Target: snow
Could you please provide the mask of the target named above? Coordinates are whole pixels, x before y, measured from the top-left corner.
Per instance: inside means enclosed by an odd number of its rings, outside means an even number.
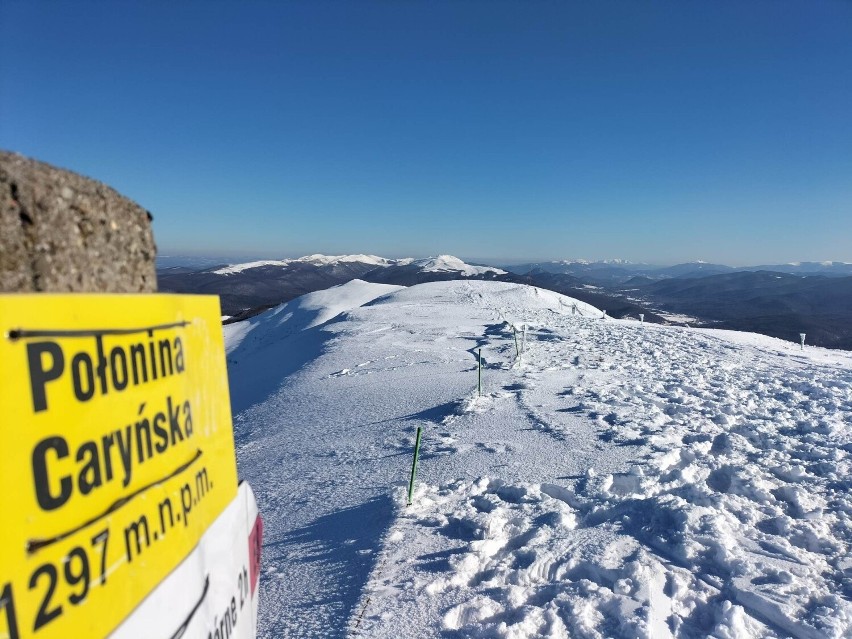
[[[268,260],[229,265],[212,272],[221,275],[231,275],[255,268],[270,266],[285,267],[294,262],[299,262],[321,266],[327,266],[344,263],[360,263],[381,267],[414,265],[427,272],[457,272],[462,275],[471,276],[492,272],[505,275],[506,271],[491,267],[483,267],[470,265],[456,257],[448,255],[418,259],[411,258],[389,259],[373,255],[367,255],[363,254],[330,256],[321,254],[313,254],[295,259],[281,260]]]
[[[600,259],[595,261],[579,258],[574,259],[568,259],[552,261],[551,264],[573,265],[571,264],[586,265],[633,265],[634,263],[629,260],[616,258],[614,259]]]
[[[692,323],[700,324],[700,320],[696,317],[684,314],[670,312],[659,310],[654,310],[654,313],[665,320],[670,322],[683,324]]]
[[[232,265],[213,271],[215,274],[230,275],[256,268],[268,266],[274,266],[285,267],[294,262],[308,263],[318,266],[326,266],[341,263],[356,262],[378,266],[387,266],[398,262],[394,260],[388,260],[379,256],[359,254],[355,255],[346,255],[330,256],[319,254],[313,254],[295,259],[257,261]]]
[[[320,254],[312,254],[312,255],[301,257],[298,261],[306,262],[321,265],[327,265],[336,263],[357,262],[379,266],[386,266],[395,263],[395,260],[390,260],[378,256],[361,254],[353,255],[328,256]]]
[[[246,270],[268,266],[274,266],[285,267],[294,260],[264,260],[262,261],[257,261],[230,265],[216,270],[212,272],[221,275],[232,275]]]
[[[245,337],[251,334],[253,338],[269,343],[280,339],[297,331],[302,331],[325,323],[344,312],[369,302],[380,296],[404,288],[399,286],[368,283],[358,279],[354,279],[344,284],[327,289],[310,293],[278,306],[256,320],[238,323],[229,335],[228,348],[232,349],[240,345]]]
[[[255,489],[266,526],[259,626],[261,637],[697,637],[848,637],[852,632],[852,432],[852,353],[814,348],[757,335],[603,319],[597,309],[549,291],[509,283],[454,281],[400,288],[356,282],[306,296],[244,322],[225,326],[240,475]],[[416,427],[424,431],[413,506],[404,505]],[[482,397],[476,396],[476,361],[480,347],[484,361]],[[526,351],[517,357],[513,327],[520,342],[526,326]]]
[[[497,274],[504,274],[507,272],[493,267],[483,267],[470,265],[453,256],[447,255],[414,260],[411,263],[425,272],[458,272],[466,276],[482,274],[489,272],[493,272]]]

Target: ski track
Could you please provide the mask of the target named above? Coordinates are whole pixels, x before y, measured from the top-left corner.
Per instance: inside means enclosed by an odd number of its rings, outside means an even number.
[[[601,312],[548,291],[486,282],[445,282],[391,292],[311,329],[320,353],[286,376],[279,387],[235,417],[240,475],[254,486],[266,524],[260,619],[261,637],[819,637],[848,637],[852,632],[852,462],[852,358],[849,353],[808,349],[760,336],[657,326],[601,318]],[[235,329],[229,353],[240,349],[240,364],[230,366],[233,386],[245,362],[262,362],[274,376],[276,359],[299,351],[299,332],[263,333],[260,321],[254,331]],[[404,496],[416,426],[425,428],[414,506],[404,507]],[[517,359],[512,326],[527,325],[525,352]],[[484,394],[476,397],[476,349],[482,347]]]

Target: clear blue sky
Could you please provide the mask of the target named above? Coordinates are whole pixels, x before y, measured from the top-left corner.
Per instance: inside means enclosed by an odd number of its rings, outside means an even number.
[[[846,0],[568,1],[354,1],[50,2],[3,0],[0,4],[0,146],[103,180],[153,212],[160,253],[262,256],[364,252],[393,256],[447,253],[484,259],[623,258],[663,263],[700,259],[737,264],[833,259],[852,261],[852,3]]]

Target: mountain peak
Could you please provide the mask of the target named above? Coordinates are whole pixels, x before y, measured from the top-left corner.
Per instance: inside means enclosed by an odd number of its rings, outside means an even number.
[[[312,254],[307,256],[300,257],[296,261],[316,264],[319,265],[327,265],[339,263],[354,262],[369,264],[373,264],[377,266],[386,266],[395,262],[376,255],[361,254],[339,255]]]
[[[471,265],[456,257],[451,255],[439,255],[439,256],[413,260],[411,264],[417,267],[424,272],[458,272],[464,275],[474,275],[483,274],[490,271],[499,274],[504,274],[506,271],[492,267],[487,267]]]
[[[589,260],[581,258],[567,258],[569,259],[555,260],[550,263],[554,264],[569,265],[575,264],[578,265],[630,265],[634,263],[628,260],[617,258],[593,260]]]

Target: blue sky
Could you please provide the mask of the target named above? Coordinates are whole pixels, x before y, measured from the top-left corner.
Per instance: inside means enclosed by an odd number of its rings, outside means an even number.
[[[55,2],[4,0],[0,6],[0,146],[100,179],[152,211],[160,252],[275,257],[318,252],[417,256],[446,253],[487,260],[615,257],[663,263],[700,259],[737,264],[834,259],[852,262],[852,3],[844,0],[512,2],[437,1]]]

